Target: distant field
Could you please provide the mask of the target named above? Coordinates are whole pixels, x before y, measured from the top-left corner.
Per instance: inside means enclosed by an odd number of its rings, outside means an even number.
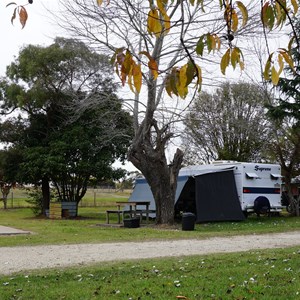
[[[85,196],[82,200],[79,205],[81,207],[110,207],[112,203],[118,200],[122,199],[127,200],[131,194],[131,190],[125,190],[121,192],[117,190],[111,189],[106,189],[100,188],[94,189],[90,188],[87,192]],[[8,202],[7,204],[8,208],[21,208],[30,207],[30,204],[26,201],[29,197],[27,191],[23,189],[16,188],[11,190],[10,194],[8,196]],[[0,203],[0,208],[2,206]]]

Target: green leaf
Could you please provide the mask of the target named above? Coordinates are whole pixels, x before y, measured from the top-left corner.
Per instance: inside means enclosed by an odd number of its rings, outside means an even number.
[[[187,64],[186,76],[187,78],[186,84],[187,86],[191,83],[194,78],[195,72],[195,67],[194,65],[190,60]]]
[[[196,53],[201,56],[203,56],[203,51],[205,46],[204,39],[204,35],[202,35],[199,39],[196,46]]]

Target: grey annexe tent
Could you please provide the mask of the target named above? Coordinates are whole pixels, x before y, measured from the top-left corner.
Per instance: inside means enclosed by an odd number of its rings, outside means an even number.
[[[191,212],[196,214],[196,223],[215,221],[240,221],[245,219],[238,197],[234,175],[233,168],[205,169],[206,170],[199,169],[195,166],[182,169],[179,174],[174,207],[175,207],[175,215],[180,215],[181,212]],[[155,211],[155,202],[149,186],[144,178],[137,178],[134,189],[128,201],[150,201],[150,209]]]

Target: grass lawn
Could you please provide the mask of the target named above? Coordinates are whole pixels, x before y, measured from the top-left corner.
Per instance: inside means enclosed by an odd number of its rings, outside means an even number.
[[[92,266],[63,269],[51,269],[18,273],[11,276],[0,276],[0,300],[18,299],[126,299],[136,300],[159,299],[163,300],[174,299],[188,299],[193,300],[204,299],[232,299],[236,300],[247,299],[275,299],[300,299],[300,246],[283,249],[263,250],[240,253],[183,257],[96,264]],[[0,247],[6,246],[52,244],[89,243],[97,243],[117,241],[137,241],[171,239],[201,239],[217,236],[225,236],[241,234],[254,234],[292,231],[300,229],[300,218],[290,217],[285,214],[279,217],[264,217],[258,218],[254,215],[242,222],[220,222],[201,224],[196,224],[195,231],[182,231],[179,223],[170,228],[155,226],[151,224],[134,229],[102,226],[105,222],[105,210],[114,206],[114,201],[126,199],[126,195],[111,195],[107,194],[97,207],[79,207],[79,219],[50,220],[45,218],[35,218],[30,208],[0,210],[0,225],[11,226],[17,228],[32,231],[31,235],[0,236]]]
[[[187,257],[167,259],[159,259],[135,261],[129,261],[122,263],[104,263],[90,267],[73,268],[25,272],[0,278],[1,300],[20,299],[117,299],[146,300],[159,299],[163,300],[174,299],[191,299],[195,300],[218,299],[260,299],[264,300],[273,299],[300,299],[300,248],[294,248],[254,251],[246,253],[240,253]]]
[[[120,241],[137,241],[167,239],[173,239],[192,238],[199,239],[217,236],[224,236],[240,234],[253,234],[290,231],[300,229],[300,218],[286,216],[276,217],[262,217],[258,218],[254,215],[242,222],[219,222],[203,224],[196,224],[194,231],[181,231],[181,224],[177,224],[171,228],[157,227],[152,224],[135,229],[103,226],[105,223],[105,211],[107,207],[79,207],[79,218],[74,220],[70,219],[54,220],[43,218],[35,218],[30,208],[0,210],[0,225],[9,226],[33,232],[33,234],[28,235],[8,236],[0,236],[0,246],[32,245],[43,244],[84,243],[90,243]]]

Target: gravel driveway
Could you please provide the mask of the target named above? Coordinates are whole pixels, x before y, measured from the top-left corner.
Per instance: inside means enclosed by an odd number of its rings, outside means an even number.
[[[202,255],[214,253],[223,253],[247,251],[256,249],[281,248],[292,246],[300,246],[300,231],[294,232],[257,235],[248,235],[197,240],[183,240],[161,241],[138,242],[116,243],[88,244],[57,245],[35,246],[9,247],[1,247],[0,264],[0,274],[10,274],[21,271],[45,268],[75,266],[84,265],[107,261],[118,261],[132,259],[139,259],[159,257],[174,257],[190,255]]]

